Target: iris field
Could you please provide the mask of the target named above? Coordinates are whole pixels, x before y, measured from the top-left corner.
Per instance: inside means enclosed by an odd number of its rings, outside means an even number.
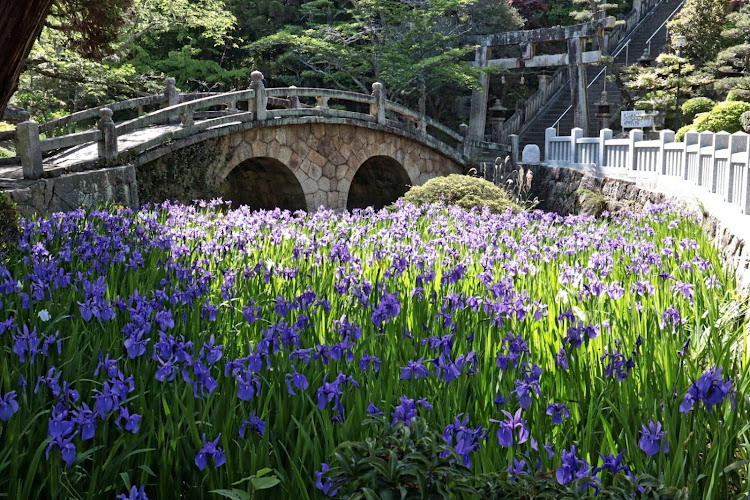
[[[649,484],[696,498],[734,498],[747,494],[749,458],[747,309],[695,216],[668,205],[599,219],[534,212],[501,215],[435,206],[349,213],[228,210],[220,200],[206,203],[56,214],[47,220],[24,221],[24,239],[0,266],[0,498],[251,498],[318,498],[347,492],[340,443],[361,442],[387,427],[429,426],[440,436],[446,467],[519,485],[545,481],[560,494],[592,496],[616,487],[637,496],[655,491]],[[401,491],[418,498],[419,484],[406,483]],[[427,486],[442,473],[432,471],[423,478]]]

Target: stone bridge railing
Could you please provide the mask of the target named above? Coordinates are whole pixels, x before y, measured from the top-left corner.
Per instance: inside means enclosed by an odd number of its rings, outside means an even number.
[[[121,152],[118,148],[118,137],[156,125],[170,124],[174,127],[164,127],[163,133],[128,148],[128,154],[139,154],[168,140],[174,140],[225,125],[255,121],[264,122],[281,118],[316,116],[351,119],[402,129],[433,144],[439,144],[443,153],[458,159],[463,159],[467,126],[462,124],[458,133],[436,121],[394,102],[387,100],[383,84],[376,82],[371,95],[352,92],[317,88],[264,88],[262,73],[252,72],[252,83],[250,89],[225,93],[208,93],[178,94],[173,78],[167,79],[167,89],[164,95],[157,95],[133,99],[79,112],[40,125],[32,121],[27,114],[14,131],[0,133],[0,141],[15,140],[17,157],[0,159],[0,165],[22,165],[24,179],[39,179],[43,173],[43,156],[93,143],[98,143],[98,160],[108,164],[115,161]],[[136,109],[140,116],[120,123],[114,123],[113,112]],[[82,132],[65,133],[78,123],[98,118],[97,127]],[[362,111],[333,109],[328,105],[331,100],[342,101],[351,107],[361,106]],[[146,106],[165,105],[163,108],[141,115]],[[317,105],[313,106],[302,103],[299,98],[314,98]],[[495,150],[501,145],[489,144]],[[61,131],[62,135],[51,135],[56,131]],[[239,103],[247,103],[241,108],[237,107]],[[50,134],[42,139],[40,134]]]
[[[666,179],[681,179],[693,184],[705,192],[714,194],[746,215],[750,215],[750,135],[741,132],[730,134],[726,132],[687,132],[684,142],[674,142],[674,131],[661,130],[657,140],[643,140],[643,131],[633,129],[627,139],[614,139],[612,129],[602,129],[599,137],[585,138],[580,128],[574,128],[569,136],[557,136],[555,128],[547,128],[545,140],[545,164],[553,166],[583,165],[592,167],[603,175],[646,176],[662,177]]]

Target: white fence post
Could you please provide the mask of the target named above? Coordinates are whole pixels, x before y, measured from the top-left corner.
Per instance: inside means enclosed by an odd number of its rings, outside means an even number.
[[[553,156],[551,147],[552,143],[551,140],[556,137],[556,129],[553,127],[549,127],[545,129],[545,163],[555,159]]]
[[[685,134],[684,139],[685,150],[684,150],[682,170],[682,178],[687,180],[690,176],[689,169],[689,149],[690,147],[698,144],[698,133],[694,131],[690,131]]]
[[[666,166],[665,149],[665,144],[674,142],[675,132],[670,130],[661,130],[659,133],[659,150],[657,160],[657,167],[656,172],[661,175],[665,175],[667,170]]]
[[[632,129],[629,136],[628,152],[627,161],[628,161],[627,168],[629,170],[637,170],[637,165],[635,147],[635,143],[642,141],[643,137],[643,131],[639,129]]]
[[[583,138],[583,130],[580,128],[572,128],[570,136],[570,161],[575,164],[579,162],[579,157],[577,145],[579,139]]]
[[[610,128],[605,128],[600,130],[599,140],[598,163],[598,167],[603,167],[607,166],[606,141],[613,139],[613,132]]]
[[[698,161],[697,184],[707,189],[711,190],[710,179],[712,176],[711,172],[706,172],[706,169],[713,165],[713,151],[714,133],[709,131],[704,131],[699,133],[698,148]],[[709,147],[713,150],[710,155],[702,155],[702,149]],[[708,160],[704,162],[704,156],[709,156]]]
[[[737,176],[735,170],[740,170],[740,181],[746,177],[750,152],[750,144],[748,144],[750,136],[743,132],[738,132],[730,136],[728,150],[728,163],[729,165],[727,177],[727,200],[732,203],[737,204],[737,200],[742,193],[735,189],[735,184],[737,184]],[[742,159],[740,162],[734,162],[735,155]],[[733,165],[739,165],[736,169]]]
[[[725,131],[720,131],[714,135],[713,148],[713,152],[711,162],[712,173],[711,174],[711,192],[721,194],[726,200],[727,188],[727,175],[730,168],[729,163],[730,159],[728,155],[729,151],[729,146],[730,134]],[[720,162],[726,158],[725,167],[720,171],[719,166]]]

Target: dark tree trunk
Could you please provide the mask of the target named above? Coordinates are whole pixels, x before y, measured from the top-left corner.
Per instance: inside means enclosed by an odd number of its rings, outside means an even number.
[[[54,0],[1,0],[0,5],[0,116],[1,118],[10,98],[17,88],[19,79],[25,63],[34,43],[41,31],[48,12]]]

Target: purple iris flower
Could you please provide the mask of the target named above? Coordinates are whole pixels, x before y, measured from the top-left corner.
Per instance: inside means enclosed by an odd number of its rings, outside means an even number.
[[[568,408],[565,403],[552,403],[548,405],[546,410],[546,414],[552,417],[552,421],[553,425],[559,425],[563,423],[563,418],[570,418],[570,413]]]
[[[558,366],[567,371],[569,368],[569,364],[567,354],[563,346],[561,346],[559,352],[555,355],[556,363]]]
[[[630,371],[635,365],[632,357],[626,359],[622,353],[616,351],[611,353],[606,351],[600,358],[600,361],[608,360],[605,369],[605,377],[609,377],[616,376],[618,382],[622,382],[628,376]]]
[[[408,397],[404,395],[400,397],[400,404],[396,406],[395,410],[391,415],[393,419],[390,425],[394,425],[399,420],[403,421],[407,426],[411,424],[412,420],[417,417],[417,406],[423,406],[428,411],[432,411],[432,405],[424,398],[417,400]]]
[[[721,404],[728,395],[732,400],[732,407],[734,408],[736,404],[734,395],[736,391],[732,389],[733,381],[730,377],[727,381],[721,374],[722,367],[718,366],[710,369],[703,373],[696,383],[692,384],[685,395],[679,410],[682,413],[688,413],[696,403],[703,401],[711,414],[712,407]]]
[[[131,415],[129,411],[126,407],[122,406],[120,409],[120,414],[115,421],[115,425],[121,427],[120,421],[123,420],[125,421],[125,430],[126,430],[132,433],[137,433],[139,429],[139,423],[142,415],[134,414]]]
[[[624,471],[626,475],[632,479],[636,478],[628,466],[622,463],[625,452],[625,449],[616,456],[612,453],[606,456],[599,453],[599,455],[602,459],[602,464],[593,470],[593,474],[596,474],[604,470],[609,470],[614,475],[618,474],[620,471]]]
[[[513,477],[514,479],[521,475],[527,475],[530,473],[526,469],[526,461],[522,459],[520,461],[513,457],[511,464],[509,466],[508,471],[509,475]]]
[[[670,306],[663,314],[663,320],[665,324],[670,324],[675,326],[681,324],[683,321],[680,314],[674,306]]]
[[[575,446],[571,446],[569,451],[563,450],[561,455],[562,463],[556,471],[556,477],[559,484],[565,485],[577,479],[578,479],[590,476],[590,469],[589,465],[585,460],[579,459],[576,455]]]
[[[238,382],[238,398],[244,401],[248,401],[254,397],[255,395],[260,393],[261,387],[261,383],[259,378],[255,376],[249,371],[245,371],[244,373],[240,373],[235,377]]]
[[[222,358],[223,354],[223,345],[215,345],[215,337],[212,333],[210,337],[208,343],[204,343],[202,348],[199,354],[199,358],[203,358],[205,355],[205,359],[209,367],[212,366]]]
[[[293,365],[292,366],[293,373],[286,373],[286,381],[288,388],[288,393],[293,396],[296,395],[292,387],[292,385],[298,389],[304,390],[308,388],[308,380],[304,375],[299,373]]]
[[[486,437],[481,425],[475,429],[467,427],[469,422],[468,416],[461,420],[462,413],[454,418],[454,424],[449,424],[444,430],[442,434],[443,439],[449,446],[453,446],[456,452],[462,459],[465,467],[471,467],[470,452],[480,449],[480,441]],[[448,456],[449,452],[445,451],[440,456],[444,458]],[[453,444],[455,437],[455,447]]]
[[[323,475],[330,469],[328,463],[322,463],[321,466],[322,467],[321,471],[316,471],[316,488],[322,491],[324,495],[332,497],[336,495],[339,489],[339,487],[335,485],[332,479],[327,479],[323,480]]]
[[[384,415],[384,412],[380,411],[370,400],[368,407],[366,411],[368,414],[377,415]]]
[[[4,395],[0,395],[0,420],[4,421],[8,421],[12,415],[16,413],[20,409],[17,400],[17,395],[15,390],[12,390]]]
[[[94,372],[94,376],[98,376],[101,369],[103,369],[110,378],[115,377],[120,372],[117,366],[117,362],[122,358],[111,359],[107,353],[106,358],[104,354],[101,350],[99,353],[99,362],[95,371]]]
[[[173,356],[166,361],[164,361],[160,358],[156,358],[160,365],[156,372],[155,379],[163,383],[165,380],[170,382],[174,380],[178,371],[178,367],[175,364],[175,360]]]
[[[250,306],[244,306],[242,313],[244,317],[248,324],[252,324],[259,319],[261,314],[261,310],[260,306],[256,306],[254,299],[251,299]]]
[[[128,495],[124,494],[121,494],[116,497],[119,500],[149,500],[145,492],[145,484],[138,488],[134,485],[131,489]]]
[[[503,409],[502,412],[507,418],[501,421],[490,419],[491,422],[499,423],[500,427],[497,432],[498,443],[504,447],[512,447],[514,444],[513,432],[518,428],[517,440],[515,444],[521,444],[525,442],[529,439],[530,435],[529,429],[526,425],[526,420],[521,417],[522,408],[518,408],[515,414],[511,415],[511,413]]]
[[[639,446],[648,456],[652,456],[656,454],[661,450],[662,453],[669,453],[669,448],[666,436],[666,431],[662,431],[662,425],[660,421],[655,423],[652,419],[647,426],[642,424],[641,437],[639,441]]]
[[[362,356],[359,362],[359,366],[360,370],[365,371],[370,363],[371,363],[376,374],[379,370],[381,360],[374,356],[369,355],[365,352]]]
[[[384,323],[388,323],[400,313],[401,307],[398,298],[398,292],[393,293],[384,293],[379,304],[374,308],[371,319],[374,325],[379,327]]]
[[[21,363],[25,362],[26,355],[30,355],[30,362],[34,363],[36,355],[40,353],[41,349],[39,347],[40,341],[35,327],[29,332],[28,326],[24,324],[21,335],[13,336],[14,344],[13,350],[15,354],[17,354]]]
[[[418,359],[420,360],[414,361],[410,360],[406,367],[401,367],[400,378],[402,380],[418,379],[420,378],[429,377],[432,373],[423,365],[423,358]]]
[[[82,440],[87,440],[94,437],[96,428],[96,415],[89,407],[86,403],[82,403],[80,407],[72,412],[73,416],[72,421],[79,427]]]
[[[240,427],[239,432],[240,437],[245,438],[245,429],[248,428],[256,432],[262,436],[264,436],[266,428],[266,423],[259,417],[254,413],[256,412],[251,412],[248,418],[243,421]]]
[[[209,456],[214,460],[215,467],[219,467],[226,462],[226,458],[223,449],[217,446],[221,437],[221,432],[215,440],[211,442],[207,442],[205,432],[202,437],[203,446],[196,456],[195,463],[201,471],[205,469],[207,465],[207,460]]]

